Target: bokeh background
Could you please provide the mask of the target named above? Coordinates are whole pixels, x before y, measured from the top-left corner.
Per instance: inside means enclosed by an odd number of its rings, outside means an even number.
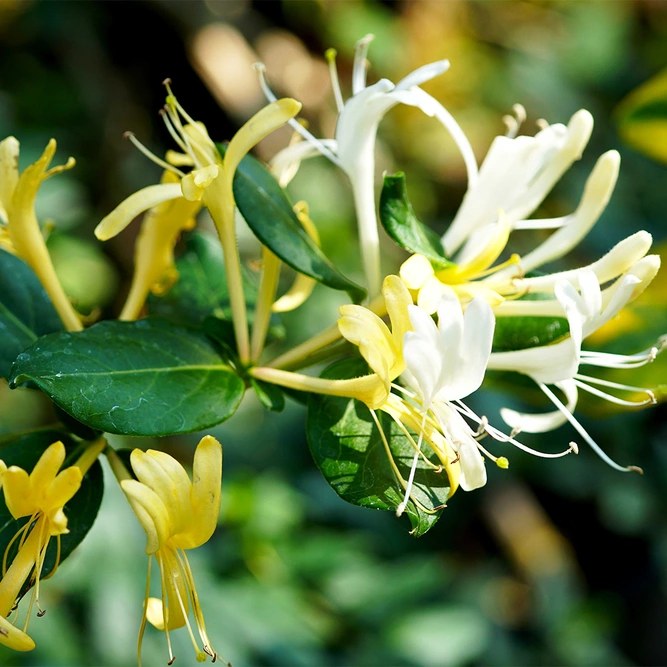
[[[37,158],[50,136],[58,139],[60,161],[75,155],[78,167],[45,183],[38,202],[40,219],[53,228],[49,242],[61,280],[82,309],[115,316],[131,274],[134,227],[101,248],[91,233],[98,221],[132,191],[157,181],[159,170],[122,139],[128,129],[159,154],[172,145],[157,113],[164,101],[163,79],[171,76],[178,99],[222,141],[264,103],[251,64],[263,59],[274,90],[304,102],[303,116],[319,136],[333,136],[335,109],[323,54],[327,47],[337,48],[343,89],[348,92],[354,42],[372,32],[370,80],[399,78],[426,62],[449,57],[452,70],[426,86],[458,118],[481,160],[494,136],[505,132],[500,118],[518,101],[526,107],[528,120],[522,131],[533,134],[537,118],[564,123],[581,106],[592,111],[597,124],[583,159],[571,168],[539,211],[547,218],[573,210],[596,156],[612,147],[622,152],[622,173],[609,209],[567,265],[591,262],[624,236],[642,228],[652,232],[660,251],[667,236],[667,168],[632,150],[620,141],[614,112],[623,97],[667,65],[667,2],[597,2],[430,0],[372,2],[334,0],[65,2],[0,1],[0,135],[20,138],[22,167]],[[213,645],[236,665],[667,665],[667,429],[664,406],[636,413],[618,413],[599,403],[582,401],[582,420],[603,448],[622,463],[642,466],[645,475],[615,473],[586,448],[578,455],[550,462],[512,451],[510,470],[490,469],[488,486],[478,492],[457,492],[434,529],[419,541],[409,537],[407,520],[345,504],[328,487],[311,460],[304,434],[304,408],[292,402],[281,415],[266,414],[250,396],[232,420],[213,431],[224,443],[225,463],[221,525],[211,542],[191,555]],[[30,623],[38,648],[25,656],[0,649],[0,665],[126,665],[134,662],[145,577],[144,535],[109,475],[105,503],[89,538],[42,589],[47,615]],[[443,230],[466,190],[462,161],[440,127],[414,109],[398,108],[388,115],[379,132],[378,171],[404,169],[419,216]],[[358,269],[353,211],[348,184],[323,158],[306,163],[291,186],[294,199],[307,199],[328,253],[353,276]],[[667,330],[664,275],[631,311],[600,333],[594,343],[603,349],[640,351]],[[53,420],[49,407],[36,391],[8,391],[0,386],[0,433],[28,429]],[[291,344],[334,320],[338,296],[318,287],[314,299],[284,320]],[[473,408],[493,418],[502,404],[545,406],[527,389],[509,394],[500,388],[479,393]],[[164,636],[149,629],[144,646],[144,665],[166,663]],[[664,383],[665,365],[660,361],[622,380],[646,386]],[[544,450],[559,451],[575,434],[567,429],[525,441]],[[189,462],[196,436],[170,439],[163,447]],[[178,665],[195,663],[185,632],[174,636]],[[290,138],[287,131],[262,143],[258,154],[267,159]],[[387,271],[395,270],[402,255],[387,241],[384,256]],[[116,445],[150,447],[150,440],[115,440]],[[252,267],[253,242],[245,237],[242,245]]]

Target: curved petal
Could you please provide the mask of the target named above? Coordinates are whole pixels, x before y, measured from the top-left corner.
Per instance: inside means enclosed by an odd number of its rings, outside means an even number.
[[[529,272],[540,266],[563,256],[578,244],[587,234],[597,221],[607,205],[617,181],[620,164],[620,156],[617,151],[613,150],[605,153],[599,158],[586,183],[580,203],[576,210],[570,217],[569,221],[531,252],[521,258],[520,265],[525,272]]]
[[[524,413],[508,408],[501,408],[500,412],[501,417],[510,428],[530,433],[542,433],[554,430],[567,422],[567,419],[560,410],[538,414],[532,413]],[[567,401],[566,405],[567,409],[570,413],[574,412],[578,398],[578,390],[573,380],[567,380],[555,384],[564,392]]]
[[[95,235],[101,241],[105,241],[115,236],[125,229],[138,215],[164,202],[183,197],[180,183],[162,183],[144,188],[132,194],[102,220],[95,229]]]
[[[4,616],[0,616],[0,643],[10,649],[15,651],[24,652],[34,650],[35,644],[31,637],[8,621]]]
[[[189,549],[197,547],[209,540],[216,528],[219,517],[221,494],[222,462],[223,458],[221,445],[213,436],[205,436],[199,443],[195,452],[193,466],[193,480],[190,503],[192,508],[192,520],[188,529],[174,538],[174,546],[183,549]]]
[[[36,505],[34,496],[31,489],[30,480],[27,472],[18,466],[10,466],[5,472],[3,478],[3,489],[5,501],[7,508],[15,519],[26,516],[30,516],[39,509]]]
[[[160,498],[168,514],[170,535],[174,535],[186,529],[187,525],[192,521],[192,509],[190,505],[191,482],[183,466],[171,456],[163,452],[154,450],[142,451],[136,448],[131,455],[131,461],[132,467],[139,481],[146,486],[152,489]]]
[[[135,480],[123,480],[120,484],[134,512],[145,531],[147,536],[146,554],[150,555],[156,553],[166,542],[170,536],[170,524],[168,512],[160,497],[150,488]]]
[[[55,509],[62,508],[77,492],[80,488],[83,476],[81,469],[76,466],[71,466],[60,472],[51,482],[42,493],[44,494],[44,500],[41,508],[44,513],[48,513]]]

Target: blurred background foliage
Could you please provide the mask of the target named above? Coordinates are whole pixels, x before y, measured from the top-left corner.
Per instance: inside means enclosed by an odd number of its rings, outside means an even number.
[[[494,135],[505,132],[500,118],[517,101],[528,109],[527,133],[538,118],[564,123],[581,106],[592,111],[597,125],[583,159],[570,170],[540,210],[547,217],[565,214],[576,205],[588,173],[600,152],[617,147],[623,160],[620,180],[608,210],[570,261],[585,264],[637,229],[647,229],[664,249],[667,214],[667,168],[622,144],[614,118],[621,99],[666,66],[667,3],[646,0],[597,2],[434,0],[395,2],[333,0],[65,2],[0,1],[0,136],[14,134],[22,143],[22,167],[35,159],[51,136],[58,138],[60,161],[75,155],[77,168],[46,182],[38,202],[40,219],[54,229],[49,241],[63,282],[82,310],[114,317],[129,283],[135,226],[101,248],[91,233],[97,222],[129,193],[158,180],[159,170],[121,138],[128,129],[159,154],[171,145],[157,112],[165,100],[161,80],[171,76],[177,96],[218,141],[227,139],[263,102],[251,63],[263,59],[274,90],[304,102],[303,115],[317,135],[333,135],[335,111],[323,53],[335,47],[344,90],[348,90],[354,42],[369,31],[377,35],[370,51],[370,79],[400,77],[431,60],[450,58],[451,71],[426,86],[460,121],[481,160]],[[213,540],[192,557],[213,646],[236,665],[667,665],[667,429],[664,406],[632,414],[611,414],[604,405],[583,403],[582,420],[592,434],[618,461],[642,466],[645,476],[616,473],[584,448],[579,456],[549,462],[512,451],[509,471],[491,468],[488,486],[472,494],[458,491],[436,527],[419,541],[409,537],[407,520],[347,505],[335,495],[312,464],[304,435],[304,409],[291,401],[282,415],[266,414],[250,395],[233,420],[214,430],[226,450],[221,525]],[[102,512],[87,541],[42,589],[48,615],[30,623],[38,648],[28,655],[0,651],[0,665],[125,665],[134,662],[145,575],[144,536],[111,478]],[[381,126],[377,171],[405,169],[418,215],[440,230],[451,220],[465,189],[464,164],[438,125],[411,108],[397,108]],[[295,199],[307,199],[327,251],[353,278],[358,272],[354,221],[348,184],[324,159],[306,163],[290,188]],[[635,307],[597,336],[597,345],[638,352],[667,330],[665,271]],[[0,433],[28,429],[54,421],[50,408],[36,392],[0,388]],[[284,317],[290,344],[334,321],[338,296],[321,287],[301,310]],[[623,381],[654,387],[665,380],[665,361],[659,361]],[[162,634],[148,631],[143,664],[162,664],[167,658]],[[474,409],[494,419],[507,394],[489,391],[477,394]],[[566,429],[526,441],[544,450],[558,451],[575,435]],[[170,452],[189,462],[197,436],[169,439]],[[264,141],[258,152],[266,160],[290,138],[287,130]],[[189,664],[192,654],[183,631],[175,637],[178,664]],[[386,242],[386,271],[395,270],[402,255]],[[116,445],[150,447],[150,440],[115,440]],[[241,242],[252,266],[254,246],[245,236]]]

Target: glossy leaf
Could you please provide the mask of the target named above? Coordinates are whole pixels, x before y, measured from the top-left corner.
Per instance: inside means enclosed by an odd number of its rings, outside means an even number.
[[[493,342],[493,352],[505,352],[547,345],[558,341],[569,335],[569,326],[566,318],[538,316],[534,317],[500,317],[496,318]]]
[[[310,237],[303,228],[295,214],[285,192],[267,169],[251,155],[246,155],[240,163],[235,175],[233,184],[234,196],[238,209],[257,238],[284,262],[296,270],[334,289],[347,292],[354,302],[361,302],[367,294],[364,289],[341,274]],[[225,147],[218,144],[219,151],[224,154]]]
[[[373,509],[395,511],[403,499],[404,491],[391,466],[380,434],[367,407],[361,402],[352,399],[312,394],[308,403],[307,436],[313,458],[327,481],[341,498],[352,504]],[[413,493],[424,506],[431,510],[446,504],[450,489],[446,472],[436,473],[420,460],[416,473]],[[409,477],[415,450],[390,417],[379,411],[378,416],[396,464],[405,480]],[[409,517],[413,534],[419,536],[428,531],[439,518],[440,510],[432,514],[422,511],[410,501],[405,512]],[[323,372],[322,377],[341,379],[356,377],[364,373],[360,360],[346,359],[331,366]]]
[[[423,255],[430,261],[436,271],[453,266],[452,262],[446,258],[439,236],[431,229],[419,221],[408,198],[405,176],[402,172],[392,176],[385,176],[384,183],[380,199],[380,217],[382,224],[389,235],[398,245],[411,252]]]
[[[84,477],[79,491],[65,506],[69,532],[61,536],[61,548],[60,561],[64,561],[82,541],[94,523],[103,497],[104,483],[101,466],[97,461]],[[30,473],[45,449],[56,441],[62,441],[67,451],[67,459],[62,467],[67,467],[73,464],[81,451],[75,441],[65,433],[60,431],[43,431],[21,437],[0,448],[0,457],[7,466],[16,465]],[[4,494],[0,491],[0,553],[4,554],[10,542],[16,533],[31,517],[26,517],[15,520],[9,512],[4,501]],[[41,575],[42,579],[54,569],[57,547],[56,540],[51,540]],[[18,544],[16,540],[8,555],[8,564],[14,558]]]
[[[132,435],[159,436],[200,430],[217,424],[229,418],[237,408],[244,393],[244,383],[223,360],[216,348],[204,335],[158,319],[145,319],[134,322],[105,321],[82,332],[57,334],[44,337],[20,355],[12,368],[11,387],[31,380],[54,400],[56,404],[88,427],[107,432]]]
[[[12,364],[17,355],[41,336],[64,329],[61,321],[49,298],[32,269],[22,260],[8,252],[0,249],[0,376],[7,378]]]

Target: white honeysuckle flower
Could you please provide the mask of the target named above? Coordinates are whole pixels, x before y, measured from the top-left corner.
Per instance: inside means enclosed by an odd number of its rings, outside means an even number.
[[[452,223],[441,239],[447,256],[452,256],[464,243],[471,233],[482,226],[497,219],[499,208],[503,211],[512,225],[519,223],[521,228],[531,228],[524,219],[537,208],[558,180],[574,161],[580,158],[592,132],[593,122],[591,114],[583,109],[573,115],[567,127],[561,124],[548,125],[534,136],[498,136],[493,142],[480,170],[474,186],[469,188]]]
[[[663,336],[655,346],[634,355],[622,355],[582,351],[581,346],[584,339],[615,317],[625,305],[644,290],[657,271],[660,262],[656,256],[650,256],[642,259],[613,285],[603,292],[596,274],[590,269],[581,270],[578,276],[579,291],[567,280],[558,281],[554,288],[557,300],[568,320],[570,336],[556,344],[509,352],[494,353],[490,355],[488,368],[494,370],[510,370],[522,373],[532,378],[556,407],[556,411],[539,414],[528,414],[505,408],[500,411],[503,419],[512,429],[536,433],[549,431],[569,422],[603,460],[616,469],[621,471],[636,470],[633,466],[620,466],[604,453],[573,415],[580,389],[616,404],[635,407],[655,403],[655,398],[651,390],[604,380],[579,373],[580,367],[586,365],[613,368],[633,368],[650,363],[667,344],[667,337]],[[641,400],[626,400],[597,388],[604,387],[620,392],[641,393],[646,397]],[[562,403],[547,385],[554,385],[565,394],[567,404]]]
[[[438,119],[449,132],[460,150],[468,171],[469,187],[473,187],[477,176],[477,165],[470,143],[449,112],[438,102],[418,86],[447,71],[450,63],[446,60],[438,61],[419,68],[395,84],[384,78],[370,86],[366,86],[366,56],[372,36],[367,36],[357,43],[352,78],[353,95],[344,103],[333,60],[335,54],[329,58],[331,65],[332,83],[339,111],[334,141],[317,139],[295,120],[291,125],[315,150],[328,158],[345,172],[351,183],[357,217],[362,258],[370,296],[379,294],[381,281],[379,242],[375,189],[375,143],[379,123],[387,112],[398,104],[417,107],[427,115]],[[275,161],[290,165],[293,170],[300,160],[316,154],[309,150],[292,146],[287,148],[287,158],[279,157]],[[264,78],[264,67],[260,63],[257,67],[264,92],[269,100],[275,99]]]
[[[403,341],[403,354],[407,370],[401,375],[407,386],[418,394],[424,416],[431,408],[443,434],[460,457],[460,486],[465,490],[472,490],[486,484],[486,469],[475,439],[475,432],[460,415],[451,402],[464,398],[478,389],[482,383],[492,345],[495,320],[490,305],[483,299],[474,299],[464,313],[456,293],[451,288],[444,291],[438,309],[438,323],[437,327],[431,316],[417,306],[409,306],[408,311],[413,330],[405,333]],[[417,449],[404,501],[399,510],[406,506],[414,471],[421,452]]]

